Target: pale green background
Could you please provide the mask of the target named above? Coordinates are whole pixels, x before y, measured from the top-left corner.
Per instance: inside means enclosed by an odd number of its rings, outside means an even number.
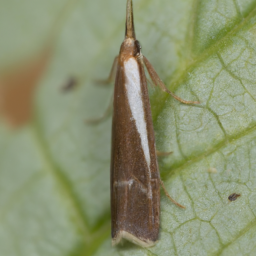
[[[111,248],[110,232],[109,184],[111,118],[95,126],[84,125],[84,119],[100,116],[109,104],[113,88],[96,86],[93,80],[104,78],[108,75],[113,59],[118,53],[124,34],[125,0],[68,1],[58,0],[2,0],[0,6],[0,70],[11,70],[13,66],[41,53],[49,41],[54,48],[53,55],[48,67],[39,83],[34,106],[34,114],[32,123],[12,133],[3,123],[0,128],[0,256],[71,256],[156,255],[163,256],[216,255],[229,256],[256,255],[256,129],[256,1],[250,0],[134,0],[136,34],[142,45],[142,52],[151,62],[166,85],[178,95],[189,100],[200,100],[200,106],[184,106],[157,89],[150,88],[157,149],[163,151],[173,151],[172,155],[159,159],[161,174],[169,192],[177,201],[186,206],[186,210],[179,209],[162,196],[161,201],[161,229],[159,243],[150,249],[143,249],[127,243],[123,247]],[[61,92],[61,85],[71,76],[77,77],[79,84],[75,90],[65,94]],[[228,202],[228,196],[235,192],[242,195],[235,202]],[[208,168],[215,168],[218,173],[209,173]]]

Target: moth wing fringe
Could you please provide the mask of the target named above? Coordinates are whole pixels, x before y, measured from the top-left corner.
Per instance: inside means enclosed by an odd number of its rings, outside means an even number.
[[[128,232],[124,231],[120,231],[112,240],[112,246],[114,246],[118,244],[123,240],[121,239],[125,239],[139,246],[144,247],[151,247],[155,245],[157,241],[146,240],[143,240],[135,236]]]

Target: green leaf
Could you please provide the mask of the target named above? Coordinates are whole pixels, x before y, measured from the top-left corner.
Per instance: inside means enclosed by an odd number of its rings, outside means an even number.
[[[256,74],[256,2],[252,0],[223,0],[217,1],[134,0],[136,34],[142,45],[143,54],[149,59],[167,86],[184,99],[201,101],[201,105],[191,106],[181,104],[156,88],[150,88],[151,99],[157,149],[161,151],[173,151],[172,155],[159,159],[161,175],[170,194],[180,203],[186,206],[185,210],[177,208],[163,195],[161,199],[161,229],[158,243],[155,247],[144,249],[128,243],[112,249],[110,236],[109,179],[111,118],[95,126],[83,124],[85,119],[101,116],[111,100],[113,87],[96,86],[94,81],[107,77],[112,61],[117,54],[124,35],[125,9],[125,0],[91,1],[38,1],[24,0],[22,6],[13,0],[3,3],[0,27],[1,38],[6,35],[0,51],[4,56],[0,61],[0,67],[6,67],[13,63],[17,63],[40,51],[47,42],[54,44],[54,53],[46,73],[41,81],[35,102],[34,121],[19,131],[11,132],[3,124],[0,130],[0,255],[12,256],[57,255],[98,255],[162,255],[256,255],[256,219]],[[66,93],[61,90],[62,86],[71,77],[75,77],[79,84]],[[230,202],[227,197],[234,192],[240,194],[236,201]],[[17,33],[11,33],[10,20],[18,24]]]

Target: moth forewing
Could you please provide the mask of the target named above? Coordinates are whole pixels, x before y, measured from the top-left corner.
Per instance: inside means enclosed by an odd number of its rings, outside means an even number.
[[[156,155],[154,134],[147,88],[146,78],[143,65],[134,39],[132,40],[128,39],[123,44],[120,52],[115,85],[114,100],[114,109],[112,129],[112,152],[111,175],[111,186],[112,232],[113,244],[119,243],[123,238],[144,247],[151,246],[158,240],[160,208],[160,189],[159,174]],[[126,53],[133,53],[130,55]]]

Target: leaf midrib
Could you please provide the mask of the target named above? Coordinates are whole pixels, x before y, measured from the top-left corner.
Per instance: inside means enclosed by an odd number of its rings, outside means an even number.
[[[53,178],[57,183],[58,187],[59,185],[60,192],[59,196],[65,198],[72,207],[73,213],[75,214],[77,223],[76,224],[77,228],[81,231],[85,237],[88,237],[89,231],[89,226],[86,220],[83,216],[84,215],[82,210],[75,195],[71,185],[66,176],[62,173],[60,169],[57,165],[52,158],[47,146],[44,142],[41,130],[39,127],[39,122],[36,120],[30,125],[31,129],[31,134],[33,138],[41,157],[43,163],[44,163],[46,170],[51,174]]]

